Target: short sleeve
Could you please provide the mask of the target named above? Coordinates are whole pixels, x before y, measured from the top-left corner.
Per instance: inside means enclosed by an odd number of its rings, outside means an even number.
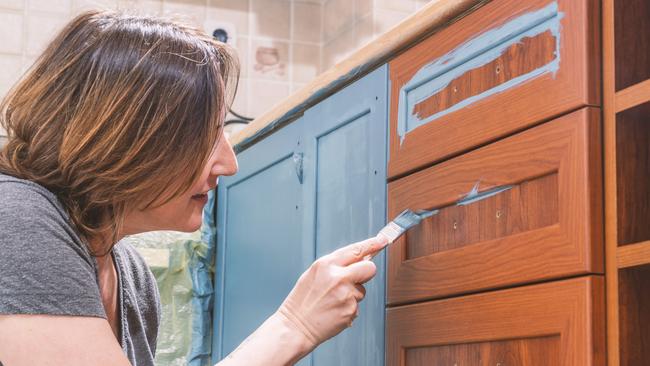
[[[0,181],[0,314],[40,314],[106,317],[99,291],[93,259],[69,223],[67,217],[54,196],[42,187],[17,181]]]

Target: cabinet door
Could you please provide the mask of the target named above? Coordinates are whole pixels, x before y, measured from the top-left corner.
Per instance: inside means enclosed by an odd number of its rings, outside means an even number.
[[[238,155],[240,170],[236,176],[220,178],[217,201],[217,254],[215,287],[216,291],[213,350],[213,361],[217,362],[231,352],[269,316],[275,311],[289,292],[300,275],[312,260],[312,252],[305,244],[303,238],[303,190],[300,177],[300,155],[296,153],[301,125],[301,121],[297,121]]]
[[[407,173],[484,144],[585,105],[596,105],[600,104],[599,1],[585,0],[492,0],[472,13],[431,36],[392,60],[390,64],[391,90],[391,134],[389,176],[393,177]]]
[[[316,258],[329,253],[342,246],[376,235],[385,222],[387,113],[386,101],[387,87],[387,68],[383,66],[307,111],[304,116],[305,187],[309,190],[306,211],[311,213],[305,224],[305,242],[314,246]],[[367,294],[359,309],[360,314],[353,326],[319,347],[312,355],[314,366],[376,366],[384,364],[385,256],[381,254],[374,259],[378,269],[376,277],[366,285]]]
[[[388,300],[391,305],[473,292],[525,283],[603,271],[601,139],[598,109],[584,108],[572,113],[390,183],[388,189],[388,212],[392,217],[405,209],[436,209],[437,213],[426,219],[389,247]]]
[[[493,366],[497,365],[538,366],[605,366],[605,337],[604,280],[599,275],[494,292],[393,308],[387,310],[387,366]]]

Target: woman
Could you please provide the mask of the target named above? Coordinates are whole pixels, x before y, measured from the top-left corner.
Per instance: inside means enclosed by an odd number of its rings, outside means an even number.
[[[219,176],[235,174],[238,166],[232,148],[223,136],[223,122],[237,80],[238,66],[228,48],[196,29],[172,21],[107,12],[87,12],[71,21],[2,102],[0,120],[10,136],[0,156],[0,361],[7,366],[32,365],[153,365],[160,311],[158,294],[154,279],[140,256],[129,245],[117,242],[124,236],[154,230],[194,231],[199,228],[208,191],[215,188]],[[294,363],[321,343],[350,325],[365,292],[362,285],[376,274],[374,263],[362,259],[387,245],[384,239],[376,238],[347,246],[316,261],[301,277],[278,311],[219,365],[285,365]]]

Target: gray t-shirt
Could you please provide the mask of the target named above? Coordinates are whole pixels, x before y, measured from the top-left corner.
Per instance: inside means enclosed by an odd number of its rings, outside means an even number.
[[[85,316],[106,318],[99,290],[96,262],[71,225],[67,214],[54,194],[35,183],[0,174],[0,314],[40,314]],[[121,329],[121,346],[133,366],[145,366],[154,365],[154,357],[161,312],[159,293],[154,277],[141,256],[128,243],[120,242],[114,246],[113,253],[119,280],[119,305]]]

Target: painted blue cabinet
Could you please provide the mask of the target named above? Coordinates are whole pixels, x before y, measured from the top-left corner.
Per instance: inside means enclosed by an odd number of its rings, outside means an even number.
[[[235,177],[221,177],[217,198],[217,264],[215,280],[216,294],[214,328],[213,361],[217,362],[231,351],[267,317],[275,311],[300,275],[316,258],[345,245],[374,235],[385,223],[387,134],[387,69],[383,66],[306,111],[301,118],[239,154],[240,171]],[[367,294],[353,327],[325,343],[302,361],[299,365],[329,366],[375,366],[384,364],[385,259],[383,254],[374,259],[379,270],[376,278],[366,285]]]

